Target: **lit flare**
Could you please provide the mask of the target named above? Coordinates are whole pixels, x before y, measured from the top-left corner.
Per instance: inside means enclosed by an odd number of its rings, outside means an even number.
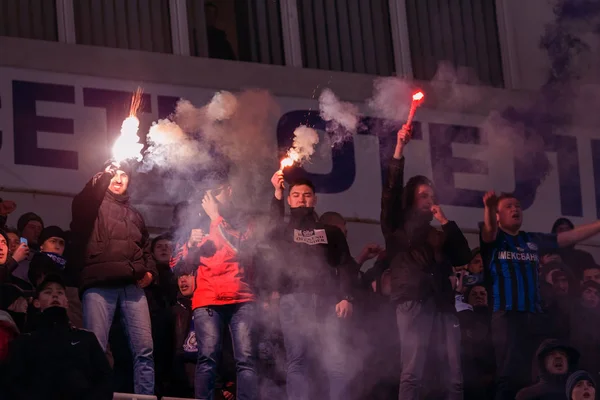
[[[137,161],[141,161],[143,144],[139,143],[140,138],[138,137],[139,119],[135,116],[130,116],[123,121],[120,133],[121,133],[115,142],[112,149],[113,160],[118,163],[130,159],[134,159]]]
[[[406,123],[405,125],[410,127],[412,124],[413,119],[417,108],[420,106],[423,101],[425,96],[423,92],[422,91],[418,91],[412,95],[412,100],[411,105]],[[402,141],[405,143],[410,139],[406,138]]]

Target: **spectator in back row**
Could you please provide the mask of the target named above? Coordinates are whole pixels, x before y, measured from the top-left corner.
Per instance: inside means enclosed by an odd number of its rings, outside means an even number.
[[[564,398],[568,376],[577,368],[579,357],[579,353],[572,347],[565,345],[554,339],[545,340],[540,346],[535,356],[539,370],[539,382],[536,383],[519,391],[515,400],[560,400]]]
[[[51,275],[46,277],[38,287],[34,304],[41,312],[38,323],[34,332],[20,336],[12,341],[5,368],[0,379],[4,381],[6,390],[5,397],[15,400],[43,399],[56,400],[74,400],[78,399],[101,400],[113,399],[110,384],[111,371],[106,357],[95,336],[90,332],[72,328],[68,320],[66,309],[68,305],[63,280],[57,276]]]
[[[596,399],[596,384],[590,374],[585,371],[581,370],[573,373],[567,380],[566,388],[567,400],[592,400]]]
[[[142,215],[130,205],[128,191],[132,169],[128,163],[115,164],[106,162],[103,171],[94,176],[74,199],[72,206],[72,225],[73,237],[79,241],[80,251],[76,256],[81,264],[81,293],[84,313],[84,327],[95,333],[102,348],[106,350],[109,332],[117,307],[120,307],[123,325],[127,335],[133,359],[135,394],[154,395],[155,378],[150,314],[144,290],[158,274],[150,250],[149,235]]]
[[[568,246],[558,249],[557,253],[561,258],[562,261],[569,266],[577,278],[581,278],[583,271],[583,269],[589,266],[595,265],[595,261],[592,255],[584,250],[576,249],[573,244]],[[574,224],[567,218],[559,218],[554,222],[551,232],[554,234],[571,231],[575,228]]]
[[[9,245],[9,236],[2,230],[0,230],[0,284],[8,282],[12,280],[12,274],[18,266],[19,262],[25,260],[29,255],[29,250],[27,244],[20,244],[11,256],[10,254]]]

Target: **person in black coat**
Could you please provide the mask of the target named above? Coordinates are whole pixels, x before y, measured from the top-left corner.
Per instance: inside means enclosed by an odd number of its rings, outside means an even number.
[[[154,395],[155,383],[153,345],[149,308],[144,290],[159,276],[151,252],[151,240],[142,215],[131,205],[128,193],[133,168],[126,161],[118,164],[109,161],[102,172],[93,177],[73,200],[71,226],[75,249],[71,256],[80,267],[80,294],[82,298],[84,327],[95,333],[102,348],[106,350],[110,328],[116,311],[120,310],[121,321],[128,338],[128,342],[134,361],[134,393],[139,394]]]
[[[386,249],[391,276],[391,299],[396,305],[396,315],[401,351],[400,398],[410,400],[420,399],[427,358],[432,357],[441,369],[439,373],[444,377],[444,389],[449,399],[463,399],[463,388],[460,357],[460,326],[455,314],[454,293],[450,279],[453,275],[453,268],[470,263],[471,251],[467,241],[455,222],[448,220],[437,202],[432,182],[424,176],[414,176],[403,187],[404,163],[403,151],[410,138],[410,127],[405,125],[398,133],[394,154],[388,165],[388,177],[383,186],[381,202],[381,225],[386,244]],[[434,217],[441,225],[442,232],[430,225]]]
[[[539,380],[538,382],[519,391],[516,396],[516,400],[561,400],[565,399],[566,385],[569,375],[576,370],[580,355],[578,351],[571,347],[562,343],[555,339],[547,339],[541,343],[536,353],[535,358],[539,367]]]
[[[273,251],[272,258],[264,260],[268,274],[264,279],[271,279],[273,291],[280,294],[279,314],[287,358],[287,392],[289,400],[312,398],[310,392],[314,389],[316,380],[309,376],[311,358],[316,356],[321,363],[329,383],[329,396],[331,400],[346,399],[353,375],[357,373],[358,363],[352,363],[348,357],[355,354],[347,350],[346,340],[350,327],[344,319],[352,317],[355,283],[358,273],[358,266],[351,257],[344,233],[339,228],[320,223],[314,209],[316,198],[314,185],[307,179],[298,179],[290,183],[287,201],[290,207],[291,218],[287,224],[283,220],[284,209],[283,196],[283,171],[277,171],[271,180],[276,192],[271,204],[272,216],[278,214],[282,217],[275,223],[270,242]],[[312,397],[324,397],[320,394]]]
[[[74,328],[70,325],[67,315],[67,301],[64,284],[61,278],[55,275],[49,275],[38,287],[34,303],[41,311],[35,330],[31,333],[22,335],[11,342],[8,358],[1,375],[5,398],[16,400],[25,399],[73,400],[107,400],[112,399],[113,394],[110,388],[111,382],[111,371],[106,357],[94,334],[88,331]]]

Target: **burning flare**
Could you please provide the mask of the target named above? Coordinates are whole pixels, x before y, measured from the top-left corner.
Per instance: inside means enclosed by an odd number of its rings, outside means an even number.
[[[141,162],[142,156],[141,152],[144,145],[139,142],[140,139],[138,135],[139,123],[139,119],[135,116],[141,104],[142,90],[138,88],[132,98],[130,108],[130,115],[123,121],[120,132],[120,135],[115,142],[112,149],[113,160],[117,163],[130,159],[134,159]]]
[[[294,164],[294,160],[290,157],[289,156],[281,160],[280,169],[282,170],[288,167],[290,167]]]
[[[405,125],[409,127],[413,124],[412,123],[417,107],[419,107],[424,99],[424,93],[421,91],[417,91],[419,92],[414,93],[412,97],[412,101],[407,120]],[[406,138],[402,141],[405,145],[408,141],[408,138]]]

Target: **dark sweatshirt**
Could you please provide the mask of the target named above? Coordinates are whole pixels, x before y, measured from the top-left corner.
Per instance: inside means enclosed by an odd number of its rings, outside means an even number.
[[[353,296],[353,283],[358,273],[358,267],[351,256],[345,236],[339,228],[318,222],[313,208],[300,207],[291,209],[291,215],[288,223],[281,221],[275,228],[272,234],[270,258],[264,264],[269,266],[269,277],[264,278],[271,280],[273,290],[278,290],[281,294],[294,293],[312,293],[335,298],[339,300]],[[272,206],[283,210],[283,202],[274,198]]]
[[[415,195],[409,192],[403,186],[403,179],[405,158],[391,160],[388,167],[388,180],[383,186],[381,205],[381,225],[386,244],[386,250],[391,271],[392,299],[395,303],[433,298],[441,309],[448,311],[454,310],[454,295],[449,278],[453,271],[452,267],[468,264],[471,258],[471,252],[467,241],[455,222],[451,221],[442,226],[442,233],[430,225],[430,218],[415,212],[408,206],[412,201],[406,201],[406,197]]]
[[[23,399],[89,400],[112,399],[111,380],[111,371],[106,356],[93,333],[71,327],[65,309],[61,307],[50,307],[40,314],[36,330],[32,333],[19,336],[11,344],[8,358],[2,377],[8,398],[16,400]]]

